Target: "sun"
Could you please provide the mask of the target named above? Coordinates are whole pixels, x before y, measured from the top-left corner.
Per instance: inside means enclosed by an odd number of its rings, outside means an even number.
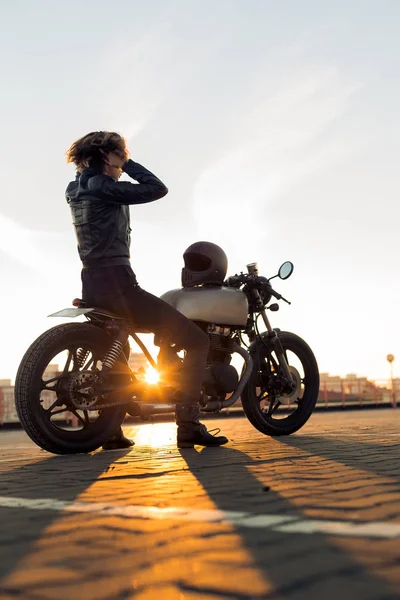
[[[159,382],[160,376],[157,370],[150,366],[149,366],[145,373],[145,380],[146,382],[151,384],[155,384]]]

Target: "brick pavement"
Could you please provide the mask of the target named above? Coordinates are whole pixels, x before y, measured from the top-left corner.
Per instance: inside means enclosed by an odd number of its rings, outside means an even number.
[[[138,444],[130,451],[98,452],[88,455],[54,457],[35,447],[21,431],[0,431],[0,497],[25,499],[26,508],[0,506],[0,600],[23,598],[35,600],[83,598],[100,600],[133,598],[170,600],[257,599],[320,600],[340,599],[385,600],[400,598],[400,537],[389,537],[400,523],[400,410],[381,411],[316,414],[298,434],[285,438],[268,438],[255,431],[244,418],[230,418],[216,422],[232,440],[227,448],[178,451],[175,446],[175,426],[169,423],[126,427]],[[370,534],[344,534],[348,523],[370,524]],[[34,499],[62,500],[64,508],[54,504],[38,510]],[[289,519],[281,525],[271,525],[273,517]],[[319,533],[307,533],[310,524],[322,527]],[[168,508],[182,509],[182,515],[167,513]],[[216,510],[226,517],[214,520]],[[115,509],[102,508],[101,502]]]

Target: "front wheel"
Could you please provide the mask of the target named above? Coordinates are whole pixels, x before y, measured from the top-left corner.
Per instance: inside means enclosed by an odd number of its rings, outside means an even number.
[[[18,416],[24,430],[35,443],[45,450],[57,454],[85,453],[95,450],[114,434],[123,421],[126,411],[126,406],[122,405],[96,410],[89,405],[77,408],[74,399],[78,394],[74,387],[74,381],[90,381],[99,363],[103,358],[111,343],[111,337],[98,327],[87,323],[72,323],[54,327],[42,334],[30,347],[25,354],[18,369],[15,385],[15,403]],[[118,375],[121,386],[130,384],[130,372],[124,360],[115,364],[114,371],[122,371],[122,375]]]
[[[254,363],[253,371],[247,384],[242,394],[242,404],[245,414],[254,427],[264,434],[272,436],[289,435],[300,429],[307,421],[311,415],[317,401],[319,390],[319,374],[317,362],[311,349],[303,339],[291,332],[279,332],[279,337],[294,385],[292,391],[288,394],[280,369],[278,359],[274,351],[268,347],[267,337],[264,343],[259,339],[252,355]]]

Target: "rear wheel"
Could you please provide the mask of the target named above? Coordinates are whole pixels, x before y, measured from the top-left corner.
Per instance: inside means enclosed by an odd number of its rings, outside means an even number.
[[[242,394],[242,406],[249,421],[262,433],[272,436],[288,435],[300,429],[310,417],[317,401],[319,390],[319,374],[317,362],[311,349],[299,336],[288,332],[279,332],[279,336],[294,384],[294,389],[288,394],[275,352],[271,352],[267,346],[260,342],[255,352],[252,356],[254,363],[253,371],[247,384]]]
[[[114,434],[123,421],[126,411],[125,405],[96,410],[92,402],[88,401],[82,408],[77,408],[74,399],[82,399],[78,390],[85,385],[90,386],[93,380],[96,367],[103,358],[111,343],[111,337],[98,327],[87,323],[73,323],[54,327],[41,335],[30,347],[25,354],[18,369],[15,385],[15,401],[17,413],[23,428],[32,440],[43,449],[56,454],[83,453],[95,450]],[[125,361],[115,364],[114,370],[123,373],[116,376],[121,386],[129,384],[131,376]],[[102,403],[107,402],[107,393],[100,398]]]

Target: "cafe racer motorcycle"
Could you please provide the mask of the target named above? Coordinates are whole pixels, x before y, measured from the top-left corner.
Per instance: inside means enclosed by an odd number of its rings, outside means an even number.
[[[153,414],[174,411],[180,375],[185,368],[184,351],[169,340],[153,339],[160,348],[156,362],[138,335],[146,332],[134,330],[131,324],[119,315],[97,306],[86,306],[82,300],[75,299],[72,306],[51,315],[57,317],[76,317],[84,315],[86,321],[58,325],[46,331],[33,342],[22,359],[15,382],[15,404],[20,422],[31,439],[44,450],[58,454],[90,452],[101,446],[118,428],[128,413],[146,420]],[[291,276],[294,267],[291,262],[283,262],[277,274],[269,278],[259,275],[256,263],[247,264],[247,271],[226,278],[227,259],[223,249],[209,242],[197,242],[189,247],[184,254],[185,266],[182,272],[182,288],[166,292],[161,298],[173,306],[205,331],[211,340],[201,397],[202,412],[216,413],[240,400],[245,414],[254,427],[264,434],[272,436],[289,435],[302,427],[312,414],[319,393],[319,374],[316,360],[310,347],[298,335],[272,328],[266,311],[275,312],[280,306],[273,299],[291,303],[272,287],[271,280],[277,277],[284,280]],[[140,371],[133,371],[128,364],[130,350],[129,337],[138,344],[153,369],[158,370],[160,378],[157,384],[148,383]],[[243,365],[240,373],[231,362],[235,355],[241,358]],[[49,366],[56,364],[60,365],[49,376]],[[263,332],[259,328],[260,318],[266,328]]]

